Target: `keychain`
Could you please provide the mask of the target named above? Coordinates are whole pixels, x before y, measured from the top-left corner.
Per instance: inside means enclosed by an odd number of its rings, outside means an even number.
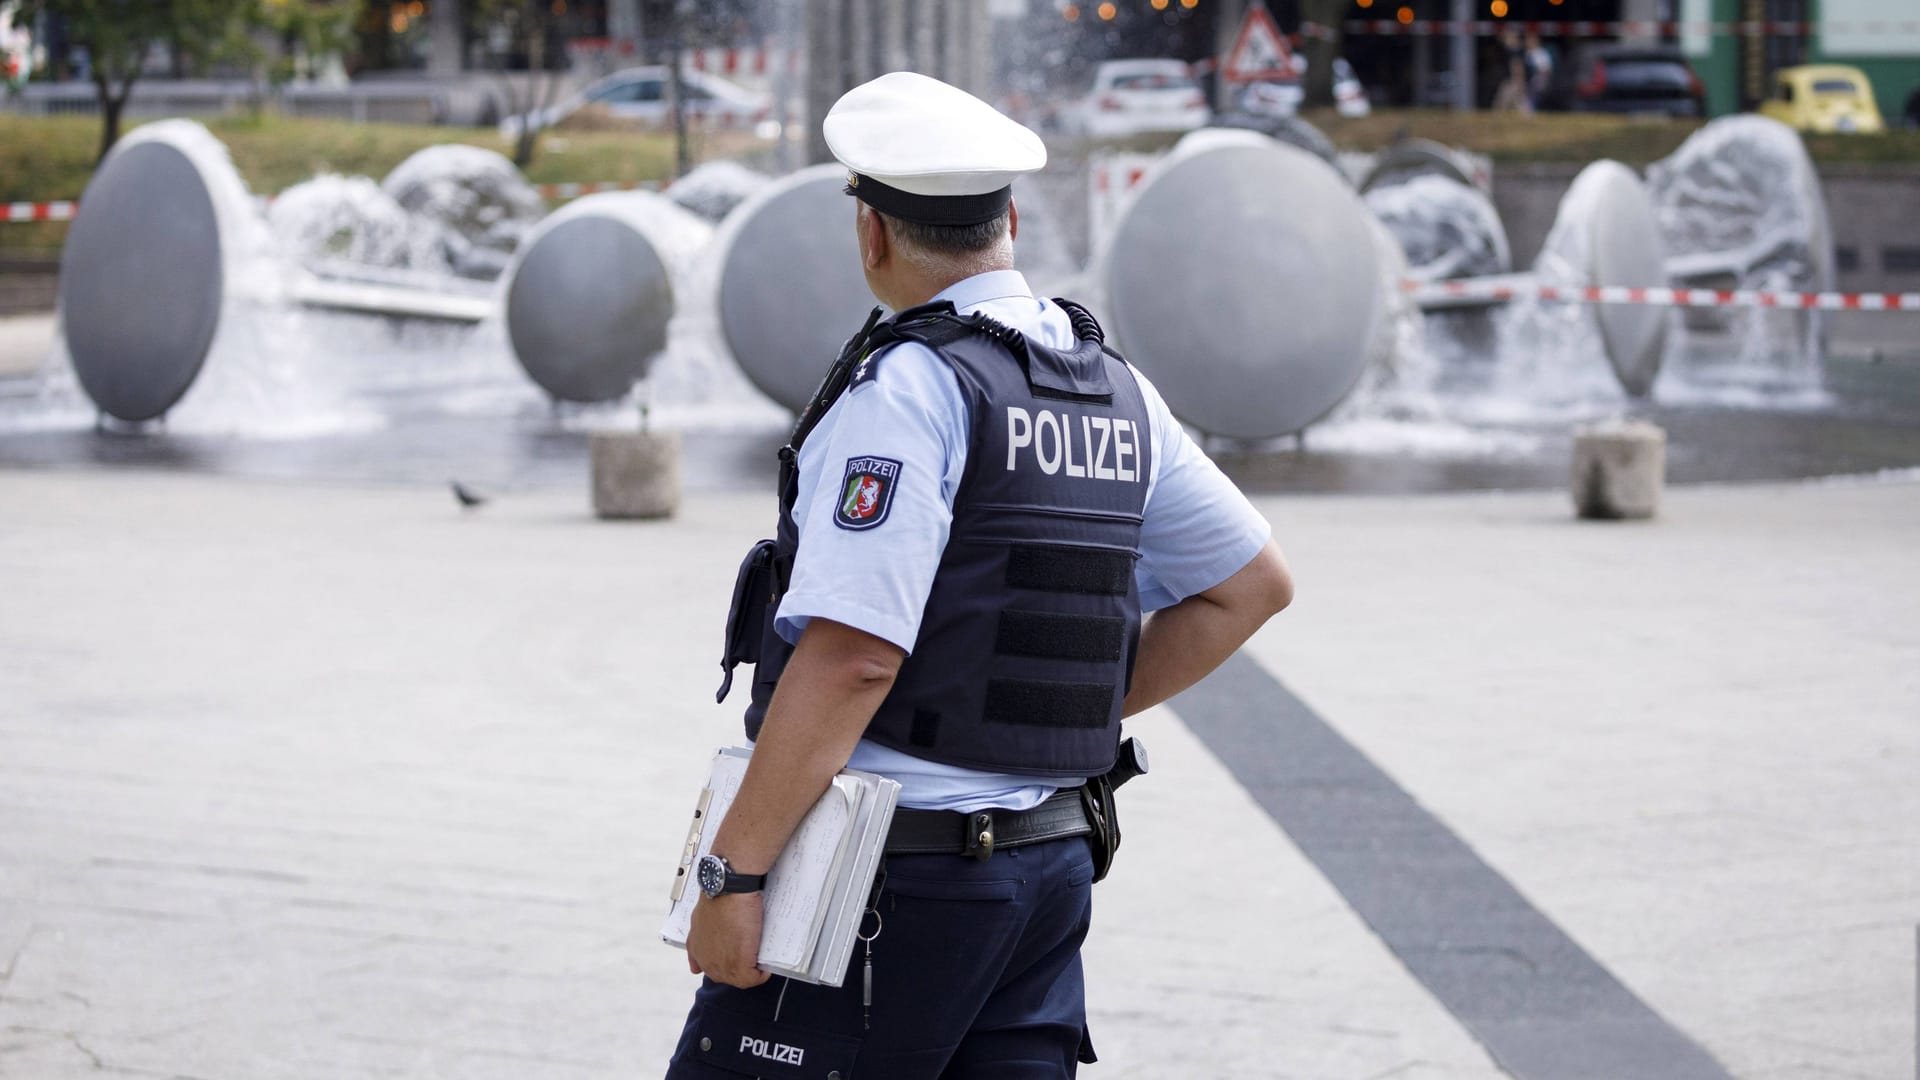
[[[870,907],[867,913],[874,919],[874,928],[871,934],[860,933],[857,938],[864,943],[865,953],[863,980],[863,1028],[870,1029],[873,978],[872,941],[879,936],[883,927],[883,921],[876,907]]]

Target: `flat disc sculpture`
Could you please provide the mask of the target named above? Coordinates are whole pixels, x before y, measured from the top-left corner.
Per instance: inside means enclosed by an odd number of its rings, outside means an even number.
[[[1604,159],[1588,166],[1578,175],[1561,207],[1587,205],[1586,222],[1587,280],[1599,287],[1656,287],[1668,284],[1663,241],[1647,190],[1630,168]],[[1647,397],[1659,372],[1669,320],[1666,308],[1634,304],[1599,304],[1594,309],[1608,360],[1626,393],[1635,397]]]
[[[1117,347],[1154,381],[1176,416],[1213,435],[1257,439],[1299,432],[1334,408],[1360,380],[1383,311],[1382,276],[1366,210],[1351,187],[1334,169],[1312,154],[1251,133],[1217,131],[1196,133],[1147,177],[1115,228],[1105,265],[1109,317]]]
[[[648,193],[609,193],[584,197],[538,229],[512,270],[504,312],[515,356],[531,379],[558,401],[593,402],[621,398],[646,372],[650,363],[666,346],[668,324],[675,310],[675,295],[669,271],[649,233],[651,216],[685,213]]]
[[[852,200],[844,194],[846,169],[832,164],[804,169],[773,183],[738,208],[723,226],[718,243],[722,262],[718,302],[723,336],[739,367],[760,390],[792,412],[804,409],[832,361],[875,304],[860,267]]]
[[[129,139],[114,150],[86,188],[62,254],[59,303],[68,348],[80,387],[104,414],[135,423],[163,416],[187,392],[203,365],[220,320],[223,294],[221,227],[208,184],[195,160],[181,149],[157,138]]]

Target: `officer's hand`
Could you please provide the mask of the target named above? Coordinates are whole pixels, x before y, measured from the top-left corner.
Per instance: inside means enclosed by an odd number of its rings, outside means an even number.
[[[756,986],[768,980],[769,975],[755,966],[761,937],[763,911],[762,892],[725,894],[716,898],[701,897],[695,908],[687,943],[689,969],[696,974],[704,973],[715,981],[744,989]]]

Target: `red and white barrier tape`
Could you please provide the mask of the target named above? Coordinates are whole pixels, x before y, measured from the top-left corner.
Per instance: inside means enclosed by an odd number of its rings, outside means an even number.
[[[1461,30],[1479,36],[1497,35],[1507,30],[1535,32],[1545,37],[1665,37],[1694,34],[1752,37],[1810,37],[1825,33],[1859,33],[1885,37],[1920,35],[1920,21],[1824,22],[1788,21],[1691,22],[1661,21],[1565,21],[1475,20],[1471,21],[1374,19],[1344,21],[1343,32],[1352,35],[1449,35]],[[1302,37],[1332,37],[1330,30],[1318,24],[1303,23],[1299,32]]]
[[[710,71],[726,75],[745,75],[764,76],[776,70],[784,61],[788,74],[797,73],[801,54],[799,50],[778,50],[761,47],[747,48],[710,48],[689,50],[689,63],[694,70]]]
[[[1657,287],[1572,287],[1492,281],[1459,281],[1425,282],[1404,279],[1402,287],[1415,301],[1478,300],[1503,301],[1523,298],[1580,303],[1729,308],[1757,308],[1920,312],[1920,293],[1785,292],[1757,290],[1722,290]]]
[[[44,203],[0,203],[0,222],[21,222],[70,221],[77,211],[77,201],[57,201]]]

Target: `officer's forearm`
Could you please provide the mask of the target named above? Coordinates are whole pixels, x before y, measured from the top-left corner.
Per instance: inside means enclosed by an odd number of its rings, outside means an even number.
[[[884,640],[837,623],[815,618],[808,624],[780,678],[741,787],[711,849],[727,858],[738,873],[766,873],[795,827],[848,760],[860,736],[892,686],[904,653]]]
[[[1293,593],[1292,578],[1277,544],[1270,540],[1260,553],[1237,573],[1215,587],[1149,616],[1142,628],[1129,691],[1123,703],[1123,715],[1131,716],[1162,702],[1199,681],[1234,652],[1273,615],[1287,606]]]

